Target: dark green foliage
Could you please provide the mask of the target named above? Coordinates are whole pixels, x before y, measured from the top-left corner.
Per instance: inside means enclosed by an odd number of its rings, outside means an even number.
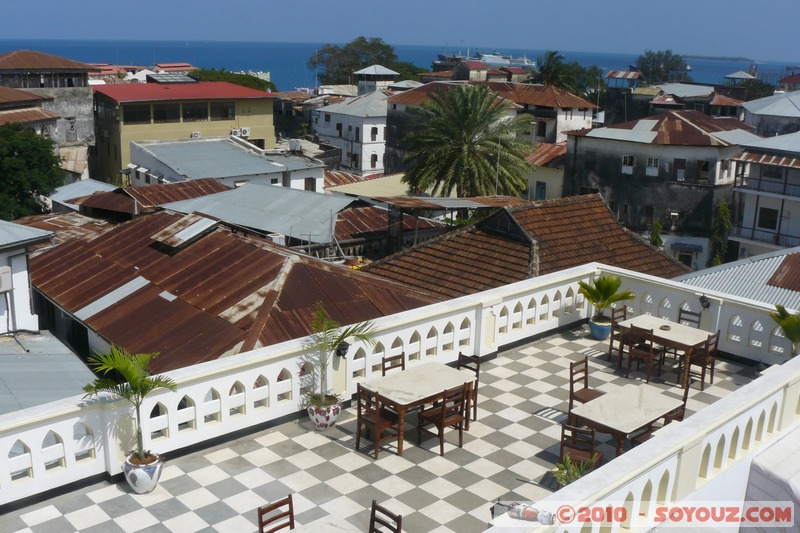
[[[337,45],[325,44],[310,57],[307,63],[308,68],[319,70],[319,82],[323,84],[354,84],[353,73],[366,67],[377,64],[398,72],[402,79],[418,79],[418,73],[425,71],[409,63],[398,61],[393,47],[379,38],[368,38],[361,36],[341,47]]]
[[[49,195],[64,182],[64,172],[60,167],[60,158],[54,151],[55,145],[52,140],[43,138],[31,130],[14,123],[0,126],[0,217],[4,220],[12,220],[25,216],[47,212],[47,206],[40,197]]]
[[[746,80],[738,85],[745,87],[745,101],[749,101],[773,95],[776,87],[766,82],[755,79]]]
[[[776,304],[776,312],[771,312],[770,316],[779,326],[785,338],[791,342],[792,348],[792,352],[789,356],[794,357],[798,352],[798,348],[800,345],[800,311],[794,314],[789,313],[784,306]]]
[[[663,241],[661,237],[661,233],[662,227],[659,220],[656,218],[653,223],[651,230],[650,237],[650,244],[656,247],[661,248],[663,245]]]
[[[641,72],[642,76],[648,83],[653,84],[691,80],[687,74],[687,68],[683,56],[675,54],[671,50],[653,51],[648,49],[641,55],[637,59],[636,66]]]
[[[606,86],[601,69],[597,66],[585,67],[574,61],[567,63],[563,63],[563,55],[556,51],[549,50],[537,59],[538,70],[533,73],[530,81],[547,85],[553,85],[586,99],[595,104],[598,102],[598,94]]]
[[[421,126],[403,139],[403,146],[409,152],[404,160],[409,169],[402,179],[415,194],[432,188],[432,195],[449,196],[454,189],[459,197],[494,195],[519,195],[528,188],[524,176],[532,167],[524,158],[531,147],[518,140],[516,134],[528,126],[528,116],[520,116],[513,120],[504,120],[509,103],[481,85],[460,85],[445,92],[440,90],[423,106]]]
[[[727,252],[727,244],[728,236],[732,226],[731,219],[731,213],[726,201],[723,200],[718,207],[712,224],[711,241],[711,252],[708,266],[715,266],[723,263]]]
[[[223,81],[251,88],[268,92],[273,92],[277,91],[277,87],[271,81],[267,81],[248,74],[241,74],[229,72],[223,68],[219,70],[215,69],[198,69],[189,73],[193,76],[199,76],[202,81]]]

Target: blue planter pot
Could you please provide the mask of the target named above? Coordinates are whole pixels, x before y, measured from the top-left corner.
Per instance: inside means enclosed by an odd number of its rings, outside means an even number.
[[[610,336],[611,330],[611,323],[595,323],[593,320],[589,320],[589,325],[591,336],[596,340],[606,340]]]

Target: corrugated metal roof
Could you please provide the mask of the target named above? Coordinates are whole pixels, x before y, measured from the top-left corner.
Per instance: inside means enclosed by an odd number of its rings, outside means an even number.
[[[537,144],[533,152],[526,157],[526,160],[534,166],[546,166],[563,164],[563,159],[567,150],[566,141],[558,143],[541,143]]]
[[[0,71],[23,71],[27,72],[42,71],[46,72],[65,71],[96,72],[100,69],[90,64],[75,61],[57,56],[36,51],[22,50],[9,52],[4,54],[0,54]]]
[[[800,155],[800,132],[796,132],[788,134],[770,137],[747,143],[745,147],[755,149],[759,151],[774,151]]]
[[[358,175],[342,171],[328,170],[324,170],[324,176],[325,188],[334,187],[363,181],[363,177]]]
[[[113,227],[111,223],[104,220],[92,218],[75,212],[69,213],[58,213],[28,216],[17,220],[18,224],[41,229],[55,234],[55,243],[59,244],[74,240],[90,240]]]
[[[795,118],[800,118],[800,91],[793,91],[795,92],[781,93],[743,103],[742,106],[749,112],[753,114]]]
[[[96,193],[84,198],[76,198],[76,204],[85,207],[131,214],[136,214],[151,211],[165,204],[173,202],[195,198],[226,191],[232,188],[222,184],[213,178],[207,178],[182,182],[159,184],[132,187],[114,188],[111,192],[105,191]]]
[[[620,79],[633,80],[638,79],[641,75],[641,71],[626,71],[612,70],[606,73],[605,77],[611,79]]]
[[[42,102],[49,101],[53,101],[54,97],[34,93],[25,90],[0,86],[0,105],[5,106],[11,104],[15,104],[15,107],[33,105],[41,105]]]
[[[331,217],[357,200],[349,197],[330,195],[275,186],[249,183],[232,190],[200,198],[165,204],[163,208],[184,213],[202,213],[226,222],[269,233],[277,233],[316,243],[332,243],[333,226]]]
[[[12,123],[27,124],[31,124],[48,121],[53,121],[59,118],[59,114],[51,111],[39,108],[31,108],[27,109],[0,110],[0,125]]]
[[[657,86],[665,93],[670,94],[680,98],[690,98],[695,97],[710,96],[715,92],[712,86],[695,85],[679,83],[671,83]]]
[[[465,209],[492,208],[513,207],[530,204],[530,201],[514,196],[454,197],[421,197],[397,196],[395,197],[374,197],[376,201],[394,205],[402,209],[425,209],[442,210]]]
[[[739,107],[743,104],[742,100],[735,99],[718,93],[715,93],[709,105],[716,106],[730,106]]]
[[[790,289],[770,284],[771,278],[778,272],[786,258],[791,255],[795,256],[792,261],[792,277],[800,275],[796,269],[798,265],[797,260],[800,247],[781,250],[748,258],[699,271],[676,278],[676,280],[701,289],[723,292],[730,295],[757,301],[771,305],[780,304],[790,309],[800,310],[800,291]]]
[[[317,110],[321,112],[362,118],[369,117],[385,117],[387,114],[387,98],[393,94],[391,91],[377,90],[355,98],[347,99],[341,102],[321,107]]]
[[[272,99],[274,94],[226,82],[199,82],[195,83],[161,84],[157,83],[141,83],[106,85],[96,85],[92,87],[95,94],[101,94],[118,102],[133,102],[201,99],[205,100],[222,99]]]
[[[0,249],[14,248],[27,246],[48,241],[56,235],[52,232],[43,230],[29,226],[3,220],[0,220]]]
[[[57,188],[54,193],[50,196],[51,200],[69,207],[77,211],[79,206],[68,201],[77,198],[88,196],[98,192],[109,192],[117,189],[114,185],[91,179],[77,181]]]
[[[800,168],[800,158],[796,157],[788,157],[780,155],[758,153],[745,150],[737,155],[736,159],[752,163],[777,166],[792,168]]]
[[[367,75],[398,76],[400,74],[388,68],[379,65],[372,65],[359,70],[354,72],[355,75]]]
[[[743,80],[756,79],[756,77],[746,72],[740,70],[730,74],[726,75],[725,78],[728,79]]]
[[[388,209],[371,205],[370,207],[353,207],[342,210],[338,213],[335,233],[337,241],[341,242],[388,233]],[[403,231],[413,231],[415,228],[421,230],[433,228],[442,228],[446,226],[437,221],[421,217],[403,216]]]
[[[242,236],[219,227],[178,249],[155,246],[154,237],[185,219],[180,215],[161,212],[123,223],[89,241],[71,241],[43,252],[31,259],[30,269],[33,286],[72,315],[84,310],[85,324],[103,338],[134,352],[160,352],[151,370],[161,372],[310,334],[309,323],[317,302],[322,302],[331,318],[347,325],[407,310],[433,302],[432,298],[397,284],[312,258],[262,240]]]

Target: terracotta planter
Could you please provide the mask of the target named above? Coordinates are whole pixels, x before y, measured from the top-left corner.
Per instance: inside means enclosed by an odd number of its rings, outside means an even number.
[[[334,426],[341,411],[341,406],[338,401],[329,405],[308,405],[307,410],[310,418],[317,430],[325,430]]]
[[[123,471],[126,479],[134,492],[141,494],[149,493],[156,488],[162,472],[164,461],[161,456],[154,454],[150,454],[151,460],[150,462],[139,464],[132,453],[126,459],[123,465]]]

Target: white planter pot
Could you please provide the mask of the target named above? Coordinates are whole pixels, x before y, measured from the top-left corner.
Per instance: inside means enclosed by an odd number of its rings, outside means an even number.
[[[308,405],[307,410],[310,418],[317,430],[323,430],[328,429],[334,426],[341,411],[341,405],[337,402],[327,406],[320,406]]]
[[[162,457],[152,454],[156,460],[146,464],[139,464],[131,461],[131,454],[127,457],[123,465],[123,470],[126,479],[134,492],[141,494],[149,493],[156,488],[162,472],[164,461]]]

